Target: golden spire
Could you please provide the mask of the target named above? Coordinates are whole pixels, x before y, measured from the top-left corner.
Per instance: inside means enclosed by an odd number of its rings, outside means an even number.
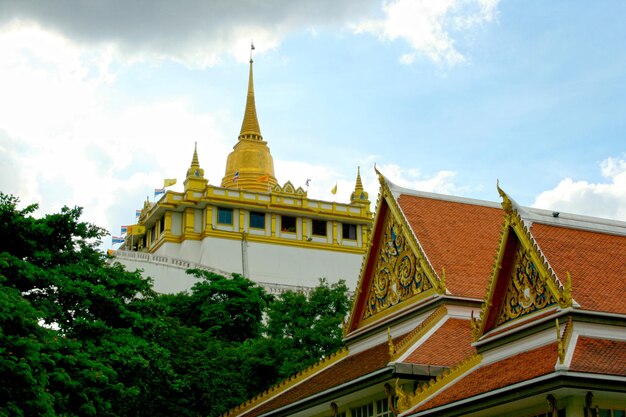
[[[256,110],[254,93],[253,74],[253,61],[251,57],[250,60],[249,78],[248,87],[247,98],[244,116],[240,133],[239,140],[246,139],[262,140],[263,139],[261,134],[258,120]],[[251,49],[254,49],[253,45]]]
[[[357,169],[357,175],[354,192],[351,195],[351,204],[368,204],[368,206],[370,202],[368,199],[368,193],[364,191],[364,190],[360,175],[360,166]]]
[[[225,174],[221,183],[221,187],[228,188],[234,188],[251,191],[270,192],[273,187],[277,185],[277,181],[275,177],[273,161],[269,148],[261,135],[256,112],[253,81],[253,61],[251,57],[250,62],[249,79],[246,106],[240,134],[237,142],[227,159]],[[250,51],[254,50],[253,44]]]
[[[204,169],[200,168],[198,155],[197,152],[197,142],[195,142],[194,147],[194,151],[191,164],[187,172],[187,177],[203,177],[204,173]]]
[[[197,150],[197,141],[194,145],[194,150],[192,159],[191,164],[187,171],[186,179],[184,181],[184,187],[185,191],[191,190],[198,191],[203,191],[205,187],[208,182],[208,180],[204,178],[204,169],[200,168],[199,161]]]

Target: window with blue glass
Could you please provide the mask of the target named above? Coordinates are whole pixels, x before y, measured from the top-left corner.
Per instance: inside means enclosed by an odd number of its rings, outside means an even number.
[[[266,214],[261,212],[250,212],[249,223],[250,228],[265,229],[265,220]]]
[[[217,213],[217,223],[219,224],[228,225],[232,225],[233,223],[233,209],[231,208],[223,208],[219,207]]]

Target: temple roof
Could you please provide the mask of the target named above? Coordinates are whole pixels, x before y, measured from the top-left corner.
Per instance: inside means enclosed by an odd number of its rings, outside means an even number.
[[[626,376],[626,341],[622,341],[603,339],[582,336],[578,338],[569,370],[588,373]]]
[[[503,208],[497,203],[402,189],[381,176],[381,188],[371,243],[364,261],[345,340],[354,352],[279,394],[272,396],[247,415],[256,416],[327,392],[400,364],[446,369],[443,374],[408,396],[411,405],[406,411],[407,415],[443,406],[552,374],[556,378],[564,372],[591,373],[626,376],[626,336],[618,336],[613,340],[592,335],[620,334],[614,321],[595,334],[585,322],[573,337],[572,313],[577,311],[598,318],[598,313],[612,313],[613,318],[626,314],[626,305],[622,299],[626,289],[626,223],[521,207],[504,195]],[[547,303],[486,330],[488,337],[498,336],[500,343],[472,343],[477,322],[461,315],[477,307],[484,297],[483,313],[493,306],[496,319],[513,282],[521,278],[498,272],[504,262],[510,270],[521,271],[517,258],[519,250],[533,254],[531,266],[543,274],[535,291],[569,296],[569,304]],[[404,280],[420,274],[420,282],[431,286],[410,288],[415,292],[382,307],[365,317],[366,308],[389,294],[390,282],[403,285],[394,274],[404,274]],[[562,333],[556,321],[557,338],[549,327],[561,316],[569,317]],[[390,333],[413,329],[380,344],[382,331]],[[376,267],[388,272],[375,281]],[[502,281],[498,291],[492,291],[497,280]],[[406,325],[417,319],[415,327]],[[533,332],[528,327],[538,325]]]
[[[444,405],[485,393],[520,382],[530,380],[554,371],[555,364],[558,359],[556,342],[539,348],[530,350],[484,366],[475,368],[464,376],[459,378],[435,396],[406,413],[410,414]]]
[[[626,292],[626,236],[585,230],[575,229],[553,225],[533,223],[530,230],[542,251],[549,261],[552,268],[559,277],[565,277],[568,271],[572,277],[572,298],[585,310],[599,311],[626,314],[626,304],[623,299]]]
[[[491,206],[475,204],[475,201],[461,202],[449,201],[405,194],[399,194],[398,203],[412,230],[436,271],[440,271],[445,267],[446,275],[446,287],[451,295],[481,299],[487,286],[496,249],[498,244],[503,216],[501,209]]]
[[[455,365],[476,352],[475,348],[471,344],[471,328],[468,320],[454,318],[450,318],[443,323],[438,329],[418,346],[413,346],[411,353],[407,355],[403,362],[415,364],[448,367]]]

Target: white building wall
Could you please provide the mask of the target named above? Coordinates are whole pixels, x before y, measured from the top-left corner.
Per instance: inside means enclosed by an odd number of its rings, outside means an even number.
[[[344,278],[350,291],[355,291],[363,255],[353,254],[327,250],[303,248],[255,242],[244,242],[245,247],[240,240],[223,239],[207,237],[201,241],[186,240],[180,244],[166,242],[153,254],[149,255],[151,260],[164,257],[163,263],[190,264],[186,267],[194,267],[198,265],[230,273],[243,273],[244,263],[247,277],[257,282],[291,286],[314,287],[318,285],[320,278],[325,278],[332,283]],[[156,292],[175,292],[187,290],[193,285],[194,280],[184,276],[185,268],[181,266],[179,270],[166,267],[162,265],[156,266],[142,260],[138,253],[138,259],[127,261],[120,257],[120,261],[130,269],[144,269],[146,275],[153,277]]]

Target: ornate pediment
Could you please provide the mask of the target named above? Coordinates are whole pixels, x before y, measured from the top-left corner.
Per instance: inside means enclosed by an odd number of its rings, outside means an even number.
[[[344,325],[344,336],[362,326],[376,321],[397,310],[401,309],[428,297],[446,293],[445,280],[445,271],[439,276],[432,267],[403,213],[384,176],[377,171],[381,187],[379,194],[372,235],[359,276],[354,303],[348,320]]]
[[[414,252],[409,244],[406,234],[401,225],[389,212],[384,221],[383,232],[380,237],[379,248],[375,262],[371,283],[367,294],[366,303],[363,313],[362,319],[367,319],[391,307],[433,288],[424,268],[424,262]]]
[[[571,295],[571,280],[568,272],[566,283],[562,285],[546,259],[522,217],[523,210],[498,187],[499,192],[503,199],[502,207],[505,213],[504,224],[488,291],[479,318],[472,321],[474,340],[478,340],[486,333],[498,327],[545,309],[571,307],[573,301]]]
[[[508,284],[500,312],[495,325],[500,325],[549,306],[557,305],[557,301],[547,284],[548,277],[535,263],[532,258],[530,251],[520,245],[514,256],[513,265]]]

